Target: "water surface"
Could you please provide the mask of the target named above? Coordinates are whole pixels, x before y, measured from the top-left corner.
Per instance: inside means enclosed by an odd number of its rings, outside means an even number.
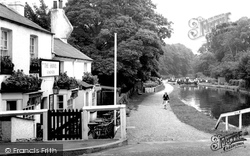
[[[238,92],[230,91],[224,89],[210,88],[202,86],[197,86],[199,87],[181,87],[180,96],[181,100],[186,104],[191,106],[195,108],[199,111],[204,113],[205,114],[214,118],[217,119],[219,118],[220,114],[233,111],[244,109],[246,108],[250,108],[250,96],[246,94],[243,94]],[[246,113],[248,114],[243,114],[243,126],[246,125],[250,125],[250,113]],[[229,123],[238,126],[239,117],[237,114],[236,116],[230,117],[229,118]]]

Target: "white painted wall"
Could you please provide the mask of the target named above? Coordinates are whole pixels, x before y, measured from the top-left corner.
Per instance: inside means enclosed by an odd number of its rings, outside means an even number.
[[[51,53],[52,49],[52,35],[31,29],[2,20],[0,20],[1,25],[0,26],[1,27],[6,28],[12,30],[12,60],[15,65],[14,69],[17,70],[17,69],[21,69],[23,70],[25,74],[29,74],[30,54],[30,35],[34,35],[38,36],[38,58],[51,59],[52,57]]]
[[[62,39],[66,44],[67,42],[67,37],[68,39],[70,35],[73,30],[73,27],[66,16],[64,10],[59,8],[55,9],[51,9],[51,30],[54,34],[55,32],[55,37],[58,38]]]
[[[16,139],[26,139],[35,138],[35,133],[36,135],[35,129],[35,125],[34,127],[35,122],[31,120],[27,120],[13,117],[11,119],[11,142],[16,142]]]
[[[84,72],[87,72],[91,73],[91,62],[87,61],[64,61],[63,64],[64,62],[63,69],[64,67],[63,72],[67,72],[67,75],[70,77],[74,77],[79,80],[82,80],[82,76],[84,75]],[[85,71],[84,67],[84,63],[88,64],[87,65],[87,69],[86,67],[87,70]]]
[[[30,35],[34,35],[37,36],[38,42],[37,41],[38,54],[38,58],[47,59],[52,59],[52,52],[54,43],[53,42],[53,35],[38,31],[19,25],[9,22],[0,19],[0,27],[8,29],[12,31],[12,61],[14,64],[14,70],[21,69],[25,74],[29,75],[30,61]],[[42,92],[43,90],[43,97],[47,96],[53,92],[52,89],[54,81],[54,77],[42,77],[43,81],[41,87]],[[0,110],[6,110],[6,105],[5,107],[6,100],[16,98],[13,94],[8,94],[11,96],[7,98],[2,96],[2,98],[0,96],[0,106]],[[18,109],[21,109],[26,106],[27,101],[28,100],[23,100],[21,104],[18,104]],[[8,75],[0,75],[0,85],[6,78],[10,76]],[[25,96],[20,99],[24,98],[26,99],[26,97]],[[5,100],[1,100],[3,98],[5,98]],[[47,103],[49,103],[48,100]]]

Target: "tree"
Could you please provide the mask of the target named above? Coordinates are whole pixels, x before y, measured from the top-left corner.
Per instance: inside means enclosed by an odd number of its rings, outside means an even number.
[[[26,1],[25,6],[25,14],[24,12],[25,17],[29,19],[43,28],[49,31],[51,30],[50,17],[50,12],[47,5],[44,2],[44,0],[39,0],[40,2],[40,6],[38,7],[35,5],[33,6],[34,10],[33,10]]]
[[[239,78],[245,79],[246,80],[248,84],[248,89],[250,86],[250,51],[247,51],[247,52],[243,54],[240,58],[239,65],[238,64],[239,74]]]
[[[159,76],[158,60],[163,53],[163,49],[164,39],[171,36],[172,31],[171,24],[173,24],[164,17],[154,12],[155,6],[151,0],[87,0],[83,1],[79,0],[71,0],[66,5],[65,12],[74,28],[74,30],[68,42],[73,45],[81,51],[94,59],[92,69],[94,75],[98,75],[100,83],[106,85],[113,85],[114,65],[114,33],[117,33],[117,46],[118,74],[118,86],[125,86],[129,87],[133,85],[136,80],[141,79],[146,81],[151,76]]]
[[[181,44],[174,44],[172,45],[166,45],[164,48],[164,54],[160,59],[160,73],[163,75],[173,75],[177,77],[186,76],[189,74],[192,74],[192,63],[194,56],[194,55],[190,49]]]
[[[196,72],[201,72],[205,75],[214,77],[216,78],[222,76],[226,78],[226,80],[241,78],[249,81],[248,74],[248,56],[250,45],[250,30],[249,26],[250,22],[250,19],[244,17],[237,20],[239,21],[228,23],[223,23],[217,26],[206,36],[207,42],[200,49],[201,55],[198,57],[194,66]]]

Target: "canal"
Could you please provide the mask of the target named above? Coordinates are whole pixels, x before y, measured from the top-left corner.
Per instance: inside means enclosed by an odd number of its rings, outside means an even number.
[[[193,107],[199,111],[213,118],[218,119],[220,115],[220,114],[224,113],[243,109],[248,108],[250,108],[250,95],[244,94],[238,92],[230,91],[224,89],[212,88],[202,86],[199,86],[195,87],[181,87],[180,96],[181,100],[186,104]],[[250,113],[245,113],[247,114],[243,114],[243,120],[242,118],[243,126],[245,126],[250,125]],[[235,116],[229,117],[229,123],[233,125],[238,126],[239,116],[237,115]]]

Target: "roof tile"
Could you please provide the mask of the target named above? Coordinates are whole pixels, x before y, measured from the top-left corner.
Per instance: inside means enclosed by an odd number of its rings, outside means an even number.
[[[69,44],[66,43],[57,38],[55,38],[54,41],[54,52],[56,56],[61,57],[76,59],[86,60],[88,61],[92,61],[92,59],[84,54],[80,51],[75,48]]]
[[[3,19],[8,20],[12,22],[26,26],[32,28],[36,30],[42,31],[46,33],[52,34],[51,32],[43,28],[30,20],[19,14],[14,11],[6,6],[0,3],[0,19]]]

